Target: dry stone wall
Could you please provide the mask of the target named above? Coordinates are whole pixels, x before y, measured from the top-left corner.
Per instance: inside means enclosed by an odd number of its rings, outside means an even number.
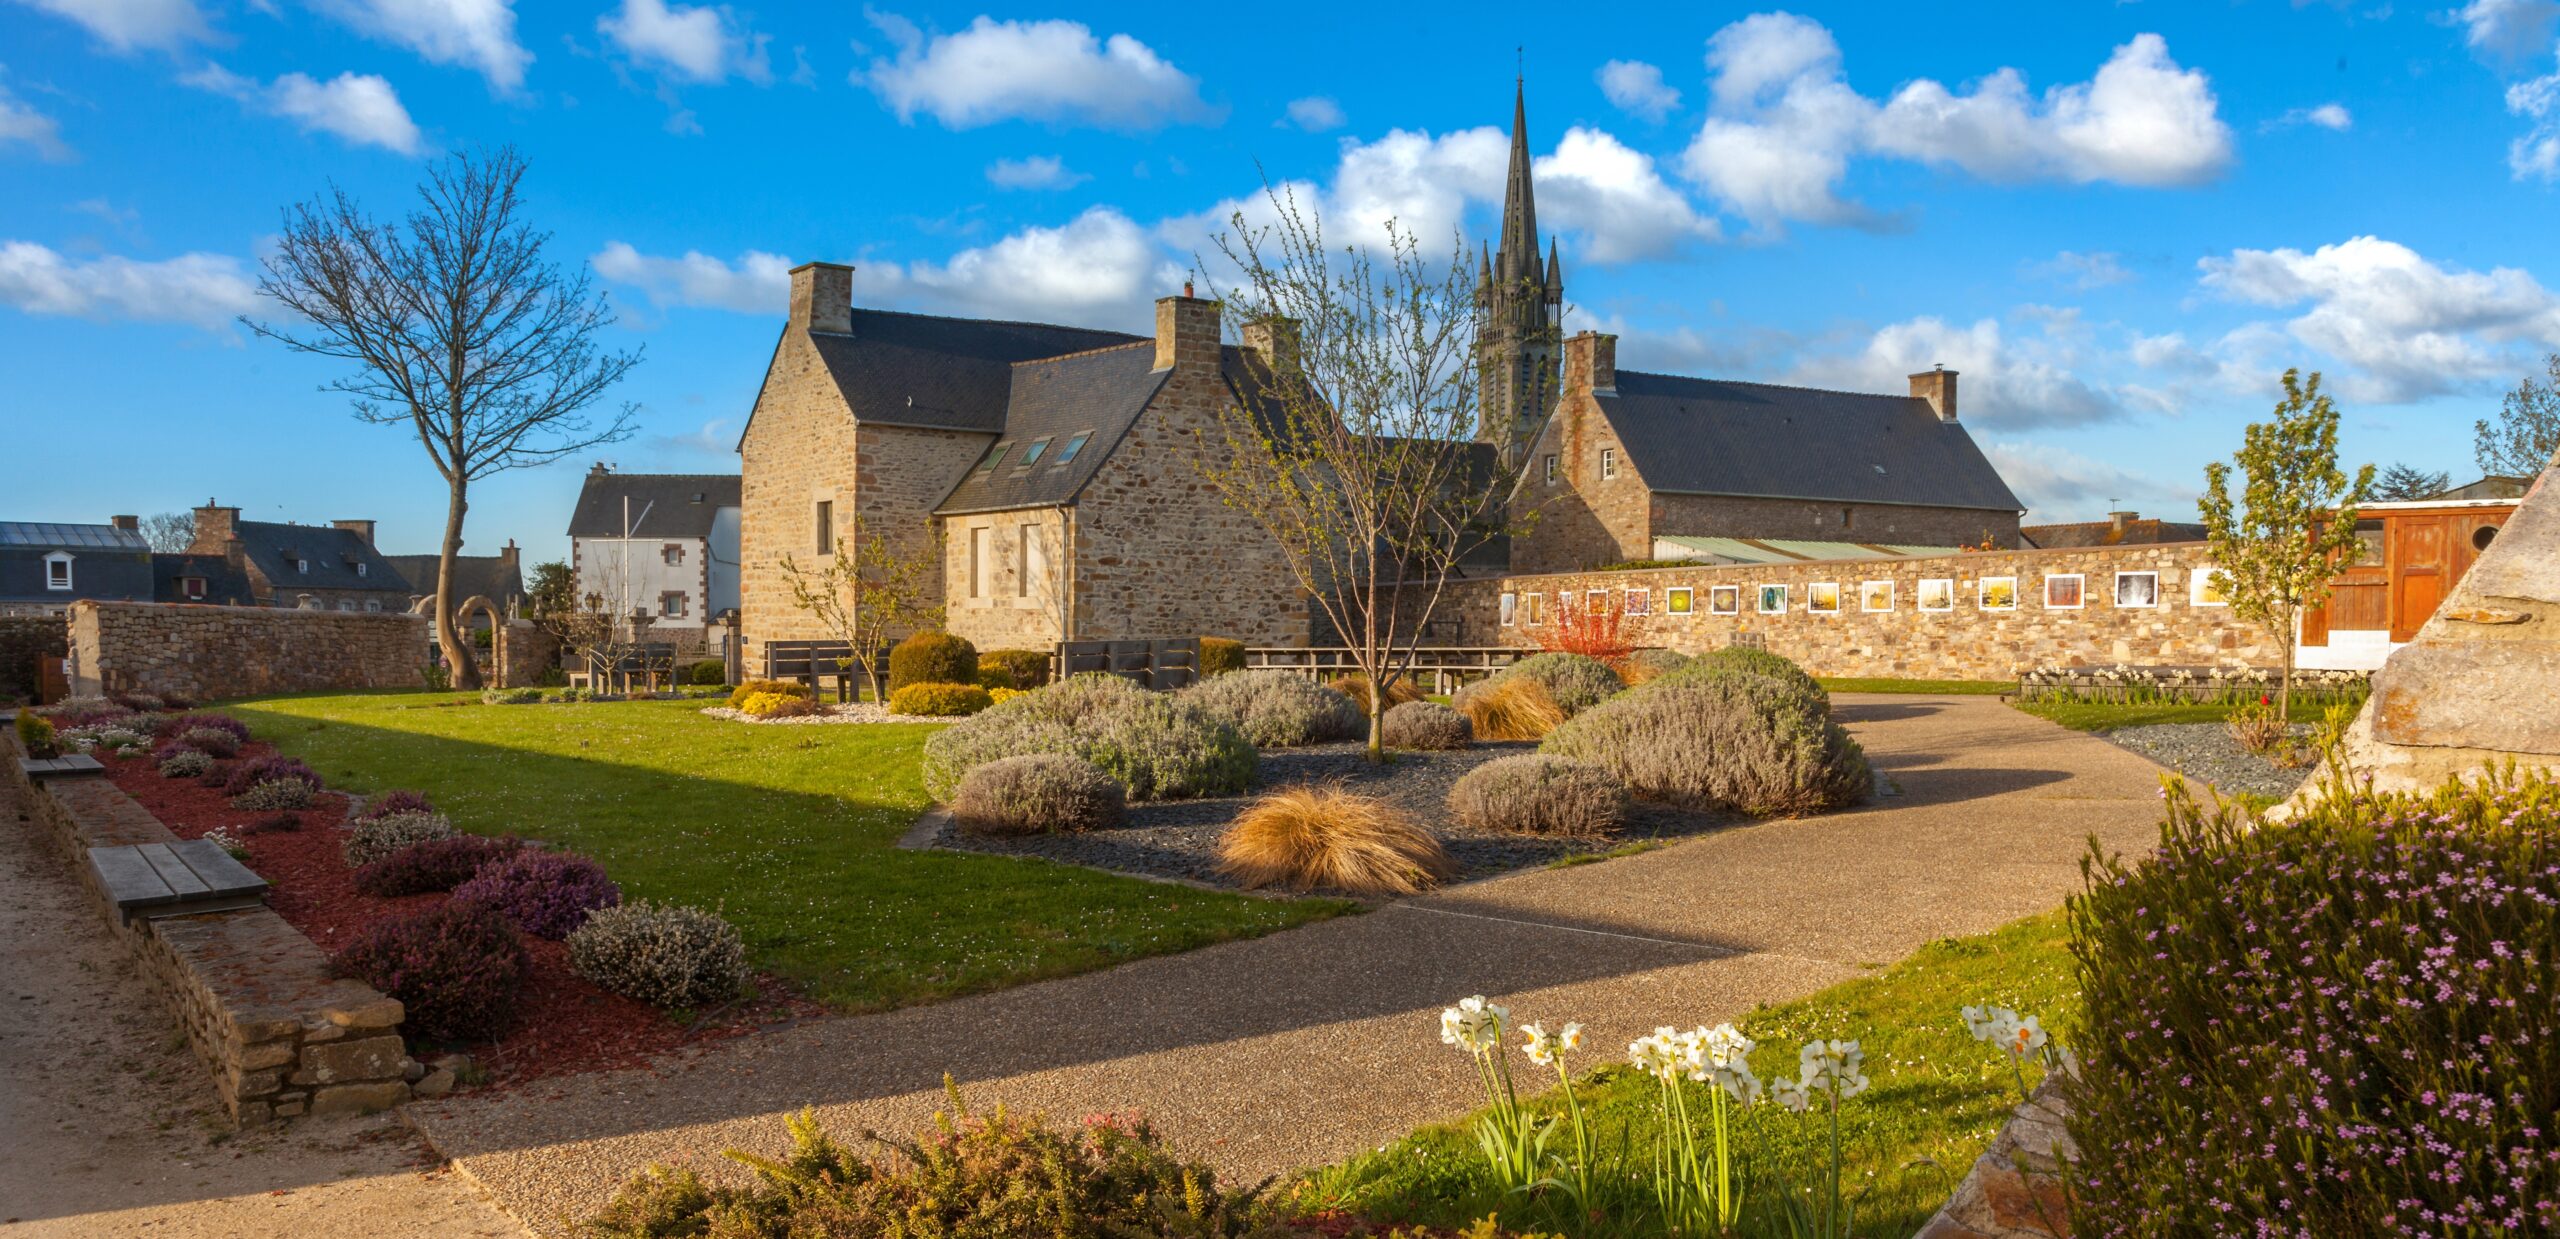
[[[142,692],[205,701],[275,693],[424,686],[429,656],[427,619],[418,615],[82,600],[72,606],[70,617],[71,690],[76,696]]]

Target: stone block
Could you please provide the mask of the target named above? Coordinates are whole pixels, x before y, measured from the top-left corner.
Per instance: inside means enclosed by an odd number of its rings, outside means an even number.
[[[416,1096],[429,1099],[442,1097],[450,1093],[458,1081],[453,1070],[437,1069],[428,1073],[413,1085]]]
[[[273,1113],[279,1118],[286,1118],[298,1116],[304,1113],[307,1104],[300,1100],[277,1102],[273,1108]]]
[[[368,992],[370,998],[345,1005],[329,1007],[324,1014],[331,1023],[348,1029],[372,1029],[396,1027],[404,1019],[404,1010],[399,1000]]]
[[[408,1099],[411,1091],[406,1083],[394,1080],[389,1082],[340,1084],[319,1088],[311,1096],[307,1112],[314,1117],[333,1115],[374,1113],[397,1105]]]
[[[248,1046],[239,1051],[238,1066],[244,1071],[278,1067],[294,1062],[298,1052],[296,1044],[290,1039],[269,1041]]]
[[[233,1088],[234,1095],[244,1099],[264,1096],[278,1091],[284,1085],[284,1074],[279,1068],[243,1073]]]
[[[294,1075],[295,1083],[318,1084],[398,1079],[405,1059],[404,1046],[401,1037],[391,1035],[324,1043],[306,1047],[301,1056],[301,1070]]]
[[[2378,677],[2373,704],[2376,737],[2387,743],[2412,746],[2477,749],[2516,754],[2560,754],[2560,709],[2518,709],[2517,686],[2560,684],[2560,642],[2524,640],[2476,640],[2407,646],[2393,655],[2387,674]]]

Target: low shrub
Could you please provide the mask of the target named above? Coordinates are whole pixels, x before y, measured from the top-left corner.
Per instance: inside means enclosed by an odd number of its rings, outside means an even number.
[[[573,853],[527,850],[480,869],[467,881],[454,888],[454,900],[492,905],[521,932],[552,940],[565,938],[582,924],[593,911],[620,903],[620,889],[594,860]]]
[[[229,759],[237,755],[241,742],[231,730],[209,727],[196,727],[178,733],[175,738],[176,743],[199,751],[217,759]]]
[[[2274,757],[2281,753],[2289,755],[2291,747],[2291,731],[2288,721],[2279,714],[2272,701],[2262,699],[2235,708],[2225,720],[2226,730],[2245,751],[2261,756]]]
[[[1815,678],[1789,659],[1762,649],[1745,646],[1727,646],[1699,656],[1686,671],[1687,674],[1708,674],[1720,669],[1740,671],[1769,678],[1827,707],[1828,693]]]
[[[1031,649],[1001,649],[982,652],[978,659],[980,684],[986,688],[1034,689],[1047,685],[1050,677],[1050,656],[1046,651]]]
[[[302,825],[300,816],[295,812],[281,811],[259,819],[249,824],[246,829],[251,833],[287,833],[298,832]]]
[[[979,659],[975,646],[964,638],[942,631],[923,631],[910,635],[891,650],[889,687],[892,692],[909,684],[930,683],[975,684],[978,675]]]
[[[1689,656],[1672,650],[1660,648],[1649,648],[1634,651],[1616,668],[1627,685],[1633,687],[1659,677],[1686,669],[1696,661]]]
[[[1826,703],[1769,677],[1726,670],[1704,673],[1694,670],[1658,679],[1566,722],[1547,737],[1541,751],[1591,762],[1614,772],[1636,796],[1702,809],[1734,810],[1757,815],[1800,813],[1838,807],[1865,798],[1873,776],[1859,748],[1829,716]]]
[[[1549,651],[1520,660],[1498,674],[1496,678],[1527,678],[1540,684],[1551,701],[1569,717],[1584,712],[1626,688],[1624,679],[1603,661],[1583,654]]]
[[[543,692],[537,687],[520,687],[516,688],[493,688],[485,690],[482,695],[482,704],[495,705],[539,704],[543,699]]]
[[[425,811],[403,811],[360,819],[350,824],[341,846],[342,858],[350,868],[359,868],[378,862],[414,845],[455,836],[457,832],[448,819],[441,815]]]
[[[702,659],[692,663],[687,671],[686,682],[696,686],[717,686],[726,683],[727,673],[725,661],[720,659]]]
[[[2226,803],[2199,804],[2182,783],[2171,785],[2157,851],[2089,857],[2087,890],[2070,902],[2071,943],[2085,1010],[2068,1128],[2078,1146],[2071,1227],[2082,1236],[2228,1234],[2267,1218],[2255,1233],[2303,1236],[2552,1233],[2560,1209],[2560,1005],[2551,1000],[2551,964],[2560,957],[2560,780],[2510,767],[2425,792],[2374,794],[2336,766],[2323,777],[2322,798],[2280,824]]]
[[[1509,755],[1480,765],[1460,778],[1447,796],[1446,805],[1454,820],[1472,829],[1543,836],[1596,837],[1616,831],[1629,806],[1625,785],[1608,770],[1590,763],[1543,753]]]
[[[313,793],[309,784],[296,779],[280,778],[259,782],[246,791],[228,798],[232,807],[244,810],[261,811],[302,809],[311,806]]]
[[[1131,800],[1177,799],[1234,794],[1249,785],[1259,765],[1256,750],[1238,731],[1195,707],[1105,674],[1084,674],[1020,696],[949,726],[926,741],[922,773],[928,795],[948,803],[966,771],[999,758],[1035,753],[1057,753],[1089,760],[1122,785]]]
[[[772,694],[806,696],[810,695],[810,691],[806,685],[794,680],[749,679],[743,683],[734,687],[728,697],[728,706],[733,709],[744,709],[744,704],[750,697],[760,694]]]
[[[473,1040],[493,1038],[504,1031],[512,1016],[527,959],[517,935],[493,908],[451,900],[416,914],[377,922],[366,928],[332,960],[339,973],[361,979],[404,1005],[403,1029],[410,1037],[431,1040]]]
[[[494,838],[463,833],[412,843],[354,870],[351,881],[356,890],[367,895],[390,898],[451,890],[469,879],[486,865],[512,856],[525,846],[514,837]]]
[[[741,713],[758,718],[802,717],[822,714],[825,708],[816,698],[799,692],[787,693],[760,692],[751,694],[737,707]]]
[[[1488,741],[1540,740],[1566,719],[1566,713],[1554,703],[1538,679],[1498,676],[1464,687],[1454,698],[1456,708],[1467,717],[1476,739]]]
[[[1468,747],[1472,739],[1472,727],[1468,718],[1450,706],[1428,701],[1413,701],[1391,707],[1381,721],[1384,744],[1390,748],[1414,750],[1454,750]]]
[[[566,938],[574,971],[609,991],[662,1008],[709,1008],[728,1002],[740,994],[749,976],[743,942],[737,929],[716,913],[696,908],[638,900],[595,911]]]
[[[238,796],[261,783],[288,780],[306,783],[314,793],[325,787],[319,775],[298,759],[274,755],[264,757],[239,762],[231,767],[224,786],[225,795]]]
[[[212,770],[216,760],[210,755],[200,750],[191,748],[180,748],[160,759],[156,769],[162,776],[170,778],[183,778],[200,777]]]
[[[410,790],[394,790],[376,795],[367,800],[362,811],[358,816],[362,819],[373,819],[400,813],[433,813],[433,807],[424,793]]]
[[[889,710],[894,714],[932,717],[949,717],[973,715],[994,704],[989,690],[974,684],[922,682],[908,684],[891,691]]]
[[[1199,639],[1198,670],[1200,677],[1207,678],[1244,670],[1246,645],[1242,641],[1224,638],[1203,636]]]
[[[999,687],[987,689],[990,699],[990,705],[999,704],[1023,695],[1027,690]]]
[[[1348,740],[1365,734],[1365,720],[1358,707],[1343,695],[1305,677],[1284,670],[1237,671],[1199,682],[1181,692],[1178,699],[1230,725],[1257,747],[1291,747]]]
[[[1457,870],[1436,838],[1386,801],[1347,792],[1337,785],[1301,785],[1265,795],[1249,805],[1219,840],[1220,870],[1250,889],[1277,885],[1301,892],[1323,886],[1362,895],[1408,894],[1438,883]]]
[[[964,829],[988,835],[1020,835],[1101,829],[1118,824],[1125,815],[1125,791],[1102,770],[1082,758],[1054,753],[1034,753],[991,761],[968,771],[960,780],[950,806],[954,820]]]
[[[235,749],[248,743],[252,735],[248,725],[231,716],[215,713],[189,713],[171,716],[157,729],[163,735],[184,735],[201,730],[215,730],[224,732],[232,737]]]
[[[21,710],[16,717],[15,727],[19,742],[30,758],[47,759],[59,756],[56,726],[49,720],[30,711]]]
[[[1372,690],[1368,676],[1354,673],[1336,677],[1327,683],[1327,687],[1351,701],[1362,718],[1366,718],[1371,708]],[[1422,700],[1425,695],[1409,674],[1396,677],[1385,693],[1388,708],[1409,702]]]

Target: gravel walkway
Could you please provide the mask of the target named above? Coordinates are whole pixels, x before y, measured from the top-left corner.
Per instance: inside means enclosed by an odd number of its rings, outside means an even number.
[[[1591,839],[1550,838],[1470,829],[1451,819],[1444,805],[1450,790],[1469,770],[1500,757],[1537,751],[1535,742],[1484,743],[1465,750],[1442,752],[1399,751],[1384,769],[1368,762],[1364,744],[1347,743],[1263,751],[1258,788],[1246,796],[1134,805],[1124,825],[1104,831],[991,839],[945,824],[932,845],[959,850],[1037,856],[1057,861],[1235,888],[1236,884],[1218,872],[1216,852],[1220,836],[1250,802],[1263,792],[1299,784],[1339,781],[1349,790],[1385,799],[1406,811],[1437,836],[1460,867],[1459,880],[1543,865],[1565,857],[1603,853],[1632,842],[1690,836],[1722,827],[1744,819],[1639,803],[1616,835]]]
[[[2281,799],[2290,795],[2315,767],[2287,768],[2244,749],[2221,722],[2134,726],[2100,733],[2103,738],[2195,780],[2207,783],[2226,795],[2249,794]],[[2297,724],[2293,730],[2297,738],[2310,736],[2314,728]]]

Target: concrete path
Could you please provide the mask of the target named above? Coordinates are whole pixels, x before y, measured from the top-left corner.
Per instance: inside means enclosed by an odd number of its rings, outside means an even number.
[[[1500,996],[1521,1019],[1581,1020],[1604,1051],[1659,1023],[1713,1023],[1853,977],[1940,937],[1976,933],[2057,905],[2078,883],[2078,862],[2092,834],[2113,852],[2142,850],[2155,838],[2159,769],[2133,754],[1979,697],[1842,696],[1836,709],[1901,793],[1860,810],[1814,819],[1750,824],[1631,858],[1494,879],[1277,935],[926,1007],[822,1022],[729,1043],[660,1070],[593,1075],[507,1097],[414,1105],[410,1114],[437,1147],[535,1231],[562,1235],[636,1169],[657,1160],[713,1168],[723,1148],[780,1149],[784,1114],[809,1105],[839,1135],[911,1129],[940,1104],[943,1073],[955,1075],[975,1103],[1044,1110],[1058,1117],[1141,1107],[1176,1144],[1248,1179],[1334,1159],[1471,1108],[1474,1084],[1464,1061],[1436,1041],[1439,1008],[1471,992]]]

